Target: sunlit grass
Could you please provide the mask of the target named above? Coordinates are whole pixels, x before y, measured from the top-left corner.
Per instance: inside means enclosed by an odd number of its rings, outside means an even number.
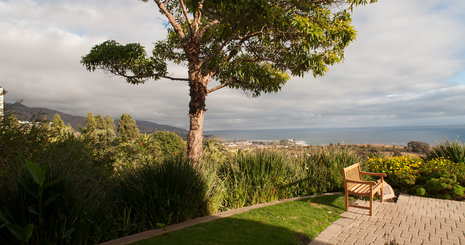
[[[324,196],[284,203],[253,210],[226,218],[221,219],[193,226],[188,228],[134,243],[138,245],[161,244],[236,244],[240,245],[249,244],[307,244],[317,236],[322,231],[333,222],[338,219],[340,214],[344,211],[344,201],[342,195],[333,195],[331,196]]]

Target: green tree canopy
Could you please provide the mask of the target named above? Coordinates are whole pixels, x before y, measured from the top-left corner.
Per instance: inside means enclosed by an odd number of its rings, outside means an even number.
[[[105,127],[107,135],[107,137],[112,138],[116,136],[115,133],[115,129],[114,120],[111,116],[107,114],[105,117]]]
[[[118,124],[118,136],[122,138],[123,141],[128,141],[137,139],[140,135],[140,132],[137,126],[136,121],[132,119],[131,115],[124,113],[120,118]]]
[[[180,136],[172,132],[164,131],[158,131],[153,134],[155,141],[159,143],[162,152],[164,156],[184,155],[186,151],[186,145],[185,143]]]
[[[96,127],[97,129],[103,131],[106,129],[106,122],[104,118],[101,114],[99,114],[95,117]]]
[[[85,120],[86,124],[84,128],[82,130],[82,134],[85,135],[89,135],[93,133],[97,129],[97,125],[95,119],[95,118],[92,112],[88,112],[87,116]]]
[[[61,140],[72,135],[74,135],[74,131],[70,124],[65,125],[59,114],[55,114],[51,123],[49,132],[51,137],[55,140]]]
[[[65,126],[65,124],[61,118],[62,117],[58,114],[55,114],[54,116],[51,124],[51,128],[64,128]]]
[[[278,92],[292,76],[301,76],[310,71],[315,76],[322,75],[328,71],[328,66],[341,61],[344,57],[344,50],[355,38],[356,31],[351,24],[350,10],[357,5],[362,5],[376,0],[313,0],[309,1],[295,0],[171,0],[164,1],[154,0],[159,10],[166,18],[169,24],[167,38],[155,43],[151,56],[147,56],[145,49],[138,42],[123,45],[113,40],[106,41],[93,47],[87,55],[83,56],[81,62],[89,72],[99,68],[124,77],[128,83],[137,84],[144,83],[151,79],[156,80],[162,78],[174,80],[187,81],[190,89],[189,94],[191,98],[189,105],[190,128],[187,143],[188,157],[195,163],[200,161],[202,152],[202,135],[206,96],[210,93],[225,87],[249,91],[254,97],[265,93]],[[188,69],[187,77],[171,77],[167,70],[167,61],[186,65]],[[209,86],[210,81],[218,81],[217,85]]]

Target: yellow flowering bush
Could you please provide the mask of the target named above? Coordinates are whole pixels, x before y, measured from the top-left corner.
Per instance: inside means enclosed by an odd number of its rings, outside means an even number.
[[[367,164],[368,171],[372,172],[383,173],[387,174],[387,179],[391,181],[389,183],[395,187],[403,189],[409,185],[414,185],[415,181],[418,176],[420,167],[422,166],[423,162],[421,158],[414,156],[400,156],[396,157],[391,157],[381,158],[377,157],[368,159]]]
[[[386,180],[395,188],[403,192],[409,192],[416,195],[429,196],[450,199],[462,200],[464,198],[465,190],[465,164],[461,162],[457,163],[443,157],[436,158],[424,161],[422,158],[414,156],[401,156],[397,157],[376,157],[368,159],[366,163],[366,167],[368,171],[388,174]]]

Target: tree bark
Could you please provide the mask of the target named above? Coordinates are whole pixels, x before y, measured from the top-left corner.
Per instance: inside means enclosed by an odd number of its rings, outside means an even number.
[[[188,159],[194,166],[198,165],[202,158],[203,148],[202,146],[203,142],[203,123],[205,112],[205,110],[199,110],[193,114],[189,113],[190,121],[190,127],[188,136],[187,141],[187,155]]]
[[[190,125],[189,132],[187,140],[187,155],[188,159],[194,166],[198,166],[202,158],[203,148],[203,122],[205,114],[205,103],[207,92],[207,84],[210,77],[203,76],[198,65],[192,64],[189,68],[189,76],[190,98],[189,109]]]

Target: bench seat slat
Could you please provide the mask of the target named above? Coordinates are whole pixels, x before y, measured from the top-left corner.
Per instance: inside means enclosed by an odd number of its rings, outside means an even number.
[[[369,187],[368,185],[358,184],[357,185],[350,188],[349,187],[349,192],[356,193],[369,193],[370,191]]]

